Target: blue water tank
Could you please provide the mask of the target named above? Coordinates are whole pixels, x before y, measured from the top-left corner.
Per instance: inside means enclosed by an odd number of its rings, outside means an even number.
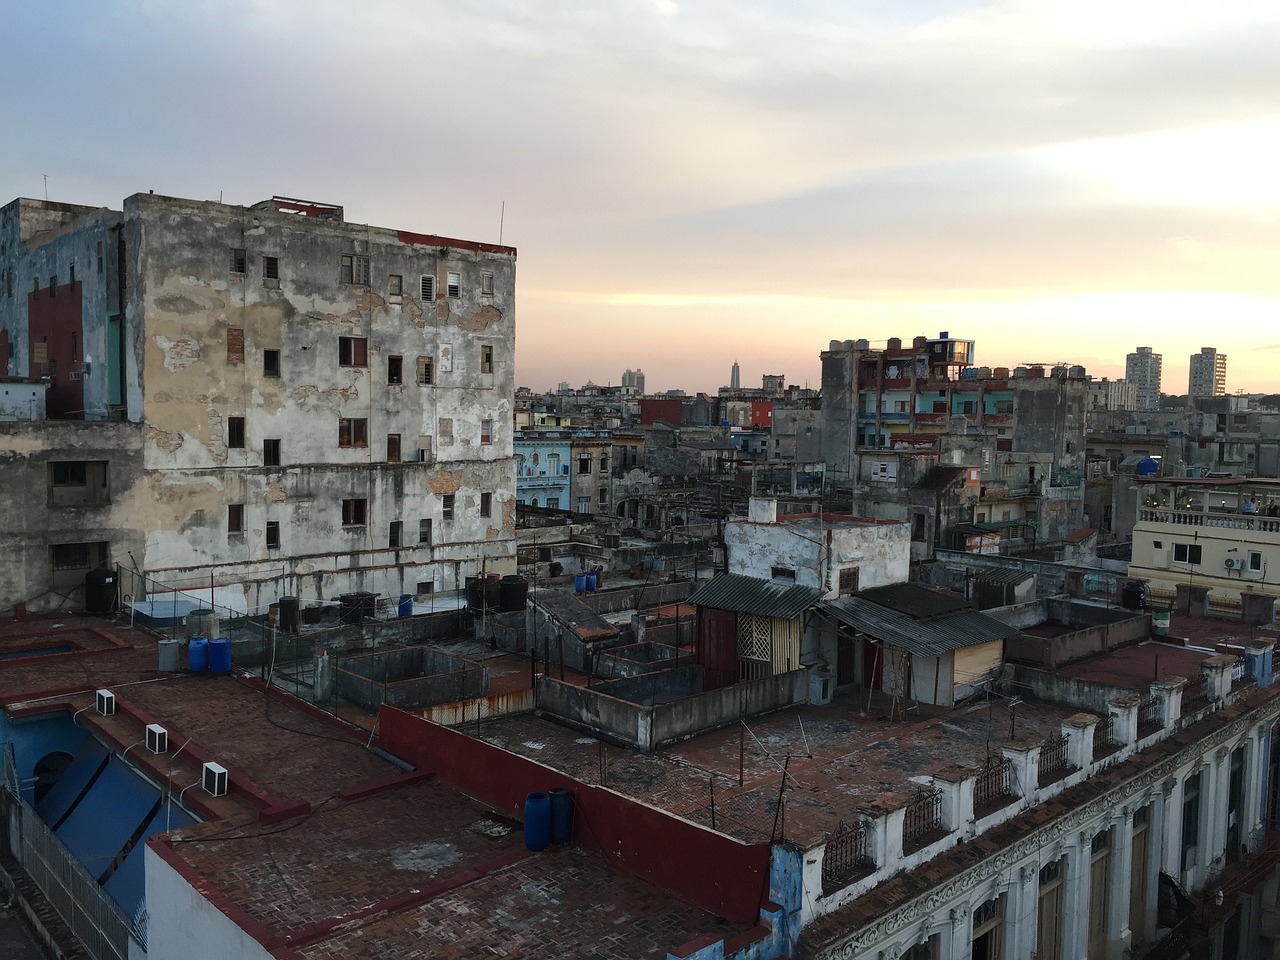
[[[572,834],[572,820],[573,806],[572,795],[568,789],[562,787],[549,790],[550,801],[550,841],[554,844],[563,844],[570,841]]]
[[[211,672],[218,673],[229,673],[232,665],[231,640],[227,637],[222,637],[209,640],[208,645],[208,665]]]
[[[398,609],[398,614],[401,618],[413,616],[414,600],[412,595],[401,595],[399,600]]]
[[[197,637],[191,640],[188,649],[188,662],[190,671],[194,673],[205,672],[209,667],[209,642],[207,638]]]
[[[586,588],[587,592],[594,592],[597,587],[597,576],[595,572],[590,572],[585,574],[586,582]]]
[[[1151,457],[1146,457],[1138,463],[1137,471],[1139,476],[1150,476],[1158,474],[1160,470],[1160,465],[1158,461]]]
[[[524,808],[524,839],[527,850],[537,852],[546,849],[550,841],[550,798],[547,792],[532,792],[527,795]]]
[[[582,594],[586,592],[587,588],[587,574],[583,573],[575,574],[575,593]]]

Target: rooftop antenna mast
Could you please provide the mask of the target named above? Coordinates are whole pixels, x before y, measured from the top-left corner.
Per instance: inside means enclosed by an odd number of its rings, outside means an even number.
[[[501,201],[500,218],[500,222],[499,245],[503,245],[502,244],[505,216],[505,200]]]
[[[48,178],[47,173],[43,174],[44,188],[44,198],[47,203],[48,201],[48,186],[47,188]]]

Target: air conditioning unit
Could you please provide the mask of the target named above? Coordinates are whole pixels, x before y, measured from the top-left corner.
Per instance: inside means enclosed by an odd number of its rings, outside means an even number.
[[[96,692],[96,708],[98,713],[103,716],[113,716],[116,712],[116,702],[114,694],[105,689],[98,689]]]
[[[1228,556],[1225,560],[1224,565],[1226,569],[1243,570],[1245,567],[1245,558]]]
[[[228,784],[228,773],[226,768],[214,762],[207,762],[203,764],[202,787],[205,792],[214,797],[226,796]]]
[[[167,753],[168,745],[168,734],[165,728],[157,724],[147,724],[146,729],[146,747],[154,754],[162,754]]]

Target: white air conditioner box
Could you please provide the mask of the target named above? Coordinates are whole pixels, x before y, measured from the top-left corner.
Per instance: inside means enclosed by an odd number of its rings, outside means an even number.
[[[96,692],[96,708],[98,713],[103,716],[113,716],[116,712],[116,703],[114,694],[105,689],[98,689]]]
[[[153,754],[162,754],[167,753],[168,743],[168,734],[165,728],[157,724],[147,724],[146,729],[146,746]]]
[[[220,797],[226,795],[228,786],[228,773],[226,768],[214,762],[207,762],[203,764],[202,786],[206,793],[214,797]]]

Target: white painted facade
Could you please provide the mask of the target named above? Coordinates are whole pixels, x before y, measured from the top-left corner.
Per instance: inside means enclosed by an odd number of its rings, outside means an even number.
[[[820,588],[827,599],[858,590],[907,581],[910,571],[910,527],[904,522],[876,520],[833,514],[777,517],[775,499],[752,498],[747,520],[732,520],[724,526],[728,572],[766,580],[784,579],[797,585]]]
[[[145,850],[145,891],[148,920],[148,938],[146,956],[152,960],[271,960],[273,955],[212,903],[150,847]]]

